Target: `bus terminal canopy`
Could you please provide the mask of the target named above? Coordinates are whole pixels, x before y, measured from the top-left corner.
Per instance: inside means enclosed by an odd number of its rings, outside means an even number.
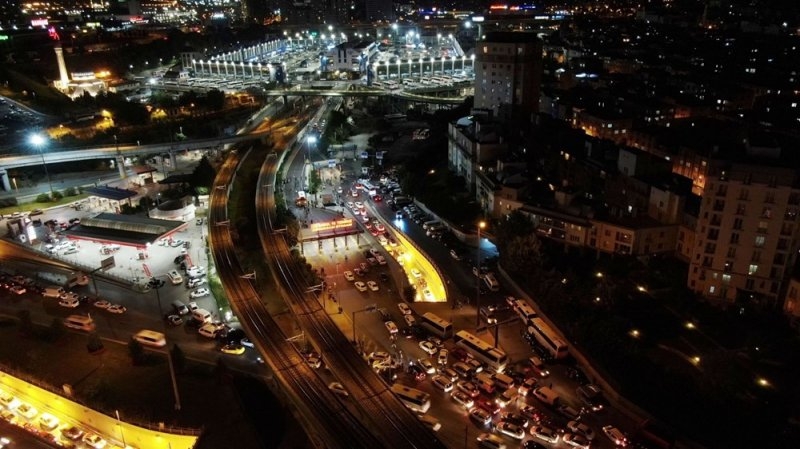
[[[103,242],[111,242],[144,248],[160,239],[186,228],[188,224],[182,221],[164,220],[137,216],[106,213],[101,213],[94,217],[86,219],[64,232],[69,238],[73,238]]]
[[[130,190],[106,186],[99,186],[95,187],[90,187],[83,190],[90,195],[118,202],[127,199],[129,199],[139,194],[137,192]]]

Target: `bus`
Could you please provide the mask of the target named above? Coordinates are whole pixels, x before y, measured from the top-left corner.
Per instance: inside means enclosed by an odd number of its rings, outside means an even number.
[[[527,302],[521,299],[517,299],[516,306],[515,308],[520,318],[526,326],[531,320],[538,317],[537,313],[534,310]]]
[[[540,318],[537,317],[530,320],[527,327],[528,331],[545,350],[546,350],[556,359],[562,359],[568,356],[568,345]]]
[[[473,356],[495,370],[497,372],[502,374],[508,362],[508,358],[505,352],[498,348],[496,348],[468,332],[463,330],[456,333],[455,338],[456,345],[465,349]]]
[[[406,407],[418,413],[426,413],[430,407],[430,395],[422,391],[408,387],[398,383],[392,385],[391,390]]]
[[[452,323],[443,319],[431,312],[423,314],[420,321],[420,326],[429,332],[443,339],[447,339],[453,336],[453,328]]]

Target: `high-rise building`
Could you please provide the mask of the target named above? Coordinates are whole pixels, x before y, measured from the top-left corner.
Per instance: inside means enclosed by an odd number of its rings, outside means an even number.
[[[754,302],[775,307],[784,291],[790,269],[795,262],[798,245],[798,215],[800,208],[800,173],[789,164],[781,164],[777,158],[773,165],[765,165],[772,158],[753,153],[748,161],[732,162],[714,159],[710,162],[697,223],[694,247],[691,256],[688,283],[689,288],[705,297],[727,303],[738,301]]]
[[[491,109],[497,117],[509,118],[513,117],[532,122],[535,115],[538,111],[542,68],[542,44],[534,32],[489,32],[475,46],[475,85],[474,108]]]
[[[365,5],[365,20],[368,22],[373,22],[381,20],[394,20],[394,9],[393,0],[365,0],[364,7]]]

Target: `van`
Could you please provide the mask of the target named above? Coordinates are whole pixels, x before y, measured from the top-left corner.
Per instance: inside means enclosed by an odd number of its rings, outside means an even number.
[[[423,225],[423,229],[426,230],[436,225],[442,223],[438,220],[429,220],[431,221],[424,222]]]
[[[193,311],[192,310],[192,315],[193,319],[199,323],[206,323],[212,321],[212,316],[210,312],[205,309],[199,308]]]
[[[59,298],[63,293],[64,295],[65,291],[64,288],[60,287],[46,287],[42,293],[43,297]]]
[[[486,433],[482,433],[477,437],[478,445],[479,447],[489,449],[505,449],[507,447],[502,438],[494,434]]]
[[[185,315],[189,313],[189,309],[188,308],[184,303],[179,300],[175,300],[171,303],[175,311],[178,315]]]
[[[141,330],[132,338],[141,344],[146,346],[157,347],[164,347],[166,344],[166,342],[164,334],[150,330]]]
[[[492,273],[487,273],[483,278],[484,282],[489,289],[489,290],[494,291],[499,291],[499,287],[500,289],[499,283],[496,279]]]
[[[504,408],[513,402],[517,398],[518,394],[518,388],[508,388],[496,399],[496,403],[499,407]]]
[[[496,373],[491,377],[497,387],[504,390],[509,389],[515,386],[514,379],[504,374],[500,373]]]
[[[533,395],[539,400],[547,404],[552,406],[556,404],[560,399],[557,393],[548,387],[543,386],[533,390]]]
[[[475,381],[479,388],[488,394],[493,394],[495,390],[496,386],[494,381],[489,373],[481,372],[475,375]]]
[[[95,325],[91,317],[87,316],[79,315],[71,315],[66,317],[63,323],[65,327],[73,329],[81,330],[89,332],[95,330]]]

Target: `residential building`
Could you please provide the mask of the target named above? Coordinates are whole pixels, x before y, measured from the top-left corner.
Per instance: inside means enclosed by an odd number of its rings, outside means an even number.
[[[489,112],[473,110],[472,116],[462,118],[448,126],[448,165],[451,170],[465,179],[467,187],[471,190],[476,188],[476,174],[492,164],[496,159],[507,151],[507,146],[491,121]]]
[[[532,123],[534,116],[538,111],[542,68],[542,44],[533,32],[489,32],[475,47],[475,87],[474,108],[491,109],[496,117],[506,119],[512,117]]]

